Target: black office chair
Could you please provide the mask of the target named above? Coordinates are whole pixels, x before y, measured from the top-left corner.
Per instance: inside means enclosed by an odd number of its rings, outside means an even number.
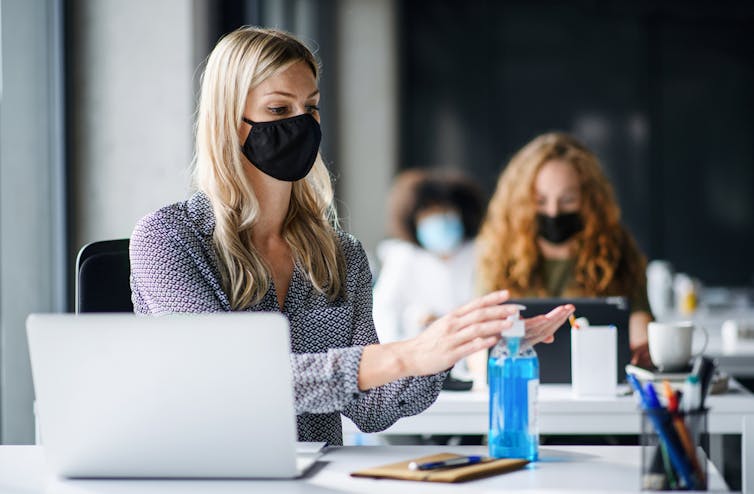
[[[76,313],[95,312],[133,312],[133,307],[131,299],[130,278],[129,239],[119,239],[91,242],[80,249],[76,264]]]

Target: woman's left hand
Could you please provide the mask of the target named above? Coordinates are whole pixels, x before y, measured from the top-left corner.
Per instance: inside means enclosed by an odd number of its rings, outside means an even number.
[[[548,313],[543,315],[539,315],[531,318],[525,319],[526,335],[524,339],[524,344],[529,347],[541,342],[550,343],[554,342],[554,333],[563,325],[570,315],[574,313],[575,308],[571,303],[557,307]]]

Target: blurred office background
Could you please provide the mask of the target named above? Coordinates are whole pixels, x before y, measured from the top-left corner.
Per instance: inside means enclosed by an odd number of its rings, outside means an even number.
[[[323,152],[335,178],[342,222],[372,250],[384,234],[385,196],[394,173],[408,167],[444,167],[465,171],[491,192],[501,168],[516,149],[541,132],[558,129],[573,132],[597,152],[615,186],[628,225],[650,259],[665,259],[709,285],[751,287],[754,281],[754,257],[749,253],[754,237],[754,3],[731,1],[623,1],[279,0],[0,0],[0,439],[5,443],[33,442],[32,392],[23,322],[28,312],[71,311],[75,252],[88,241],[128,237],[136,220],[153,209],[189,196],[193,117],[201,64],[220,35],[244,24],[276,26],[295,32],[314,47],[322,61]]]

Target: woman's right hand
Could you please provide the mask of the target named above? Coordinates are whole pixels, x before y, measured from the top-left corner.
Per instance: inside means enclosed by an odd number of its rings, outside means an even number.
[[[511,323],[505,319],[517,311],[514,307],[502,304],[509,299],[508,290],[491,293],[476,299],[436,320],[417,336],[404,342],[403,357],[408,375],[416,376],[433,374],[451,368],[456,362],[469,355],[492,346],[499,340],[503,331],[510,328]]]

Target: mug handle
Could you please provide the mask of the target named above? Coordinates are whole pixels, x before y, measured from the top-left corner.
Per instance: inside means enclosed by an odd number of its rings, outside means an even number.
[[[699,326],[695,326],[695,328],[701,329],[704,335],[704,342],[701,349],[697,352],[692,355],[692,357],[696,357],[702,355],[704,352],[708,344],[709,340],[709,336],[708,332],[704,326],[698,325]]]

